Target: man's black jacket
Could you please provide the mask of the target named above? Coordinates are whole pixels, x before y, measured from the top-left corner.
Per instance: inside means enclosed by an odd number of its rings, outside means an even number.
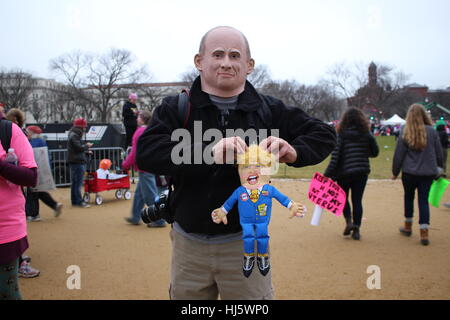
[[[136,109],[138,107],[137,106],[129,101],[128,101],[123,105],[122,112],[124,126],[132,127],[136,127],[137,125],[137,117],[135,113],[134,113],[132,109]]]
[[[175,211],[175,219],[186,232],[212,235],[239,232],[240,228],[237,206],[227,215],[228,224],[215,224],[211,218],[212,210],[219,208],[240,184],[237,167],[230,164],[183,164],[175,165],[171,159],[171,151],[180,142],[171,140],[171,134],[175,129],[184,127],[177,108],[178,96],[168,96],[155,110],[150,124],[138,141],[136,163],[141,170],[173,177],[174,191],[170,200],[171,209]],[[330,154],[336,143],[336,135],[333,128],[319,120],[309,116],[299,108],[285,106],[281,101],[269,96],[259,95],[250,83],[246,82],[245,91],[239,95],[237,108],[229,114],[227,128],[221,128],[220,113],[218,109],[209,99],[209,95],[201,90],[200,76],[194,82],[190,92],[191,109],[186,129],[192,134],[192,140],[189,146],[193,160],[195,150],[202,152],[212,142],[208,141],[194,143],[194,121],[202,121],[202,134],[208,129],[252,129],[279,129],[279,137],[289,142],[297,150],[298,158],[291,166],[300,167],[320,163]],[[272,128],[267,128],[256,110],[262,106],[262,98],[269,107],[272,114]]]

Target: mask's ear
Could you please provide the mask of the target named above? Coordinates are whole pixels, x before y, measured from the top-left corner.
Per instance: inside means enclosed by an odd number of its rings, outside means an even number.
[[[202,71],[201,62],[202,58],[200,54],[196,54],[194,58],[194,64],[198,71],[200,72]]]
[[[255,63],[254,59],[250,59],[248,62],[248,68],[247,75],[251,74],[254,71]]]

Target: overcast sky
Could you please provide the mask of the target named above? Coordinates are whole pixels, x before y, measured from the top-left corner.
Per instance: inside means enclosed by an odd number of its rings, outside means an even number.
[[[146,63],[156,82],[179,81],[181,74],[193,65],[193,57],[203,34],[213,26],[228,25],[243,31],[249,40],[253,57],[257,64],[267,64],[273,78],[278,80],[293,79],[306,84],[314,84],[337,62],[371,62],[387,64],[411,76],[409,81],[427,85],[431,88],[450,87],[450,0],[318,0],[314,1],[286,0],[237,0],[216,1],[211,0],[55,0],[0,0],[0,68],[20,68],[41,77],[52,77],[48,67],[50,59],[77,50],[101,53],[111,48],[124,48],[131,51],[140,63]]]

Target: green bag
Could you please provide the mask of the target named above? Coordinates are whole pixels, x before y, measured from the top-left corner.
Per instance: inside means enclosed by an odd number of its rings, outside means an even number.
[[[431,205],[437,208],[439,207],[439,204],[444,193],[447,187],[450,183],[450,181],[447,180],[441,177],[437,180],[434,180],[431,186],[429,194],[428,201]]]

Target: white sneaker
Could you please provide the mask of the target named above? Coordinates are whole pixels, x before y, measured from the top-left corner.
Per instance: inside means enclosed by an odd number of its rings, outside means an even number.
[[[28,216],[27,219],[27,221],[32,222],[36,222],[41,221],[41,219],[39,215],[35,217]]]
[[[54,211],[54,217],[56,217],[60,216],[60,215],[62,212],[62,207],[63,207],[62,203],[57,203],[56,207]]]

